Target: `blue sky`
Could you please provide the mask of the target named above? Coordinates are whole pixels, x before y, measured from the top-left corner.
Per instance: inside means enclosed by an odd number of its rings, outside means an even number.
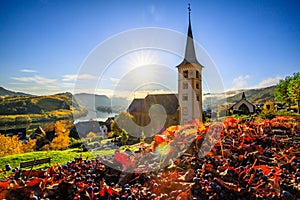
[[[247,1],[218,1],[205,0],[177,1],[152,1],[148,0],[130,1],[94,1],[22,0],[0,0],[0,86],[13,90],[37,94],[49,94],[66,91],[73,91],[75,78],[88,81],[86,82],[97,81],[100,85],[97,91],[87,86],[81,91],[102,93],[110,95],[124,75],[119,73],[126,62],[107,70],[105,76],[101,80],[92,73],[78,75],[85,60],[97,46],[112,37],[126,31],[138,28],[152,27],[165,28],[179,33],[186,34],[188,22],[187,5],[190,1],[192,10],[192,26],[194,38],[209,55],[219,73],[225,90],[262,87],[276,84],[279,79],[292,74],[300,69],[300,1],[278,1],[274,0],[262,1],[257,0]],[[176,92],[177,88],[176,65],[180,63],[181,58],[160,54],[160,57],[166,57],[165,65],[174,66],[175,73],[171,73],[170,87],[168,89]],[[137,53],[129,56],[132,62],[142,65],[149,64],[146,59],[154,59],[147,52],[142,54]],[[135,92],[139,92],[138,87]],[[147,90],[146,86],[143,91]]]

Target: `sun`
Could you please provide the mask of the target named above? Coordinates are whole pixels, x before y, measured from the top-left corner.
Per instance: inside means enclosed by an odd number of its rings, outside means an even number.
[[[128,67],[132,68],[130,69],[135,68],[149,65],[158,64],[160,59],[159,60],[158,52],[154,50],[148,49],[141,49],[132,52],[125,57],[127,57],[126,60],[128,64]]]

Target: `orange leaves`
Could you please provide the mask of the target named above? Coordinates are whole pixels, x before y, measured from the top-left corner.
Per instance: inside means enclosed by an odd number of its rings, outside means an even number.
[[[6,181],[1,181],[0,184],[0,188],[3,189],[7,189],[10,185],[10,183]]]
[[[224,121],[223,122],[225,128],[236,128],[237,127],[238,119],[236,119],[232,117],[226,117]]]
[[[154,142],[155,140],[155,143],[159,144],[166,141],[167,139],[166,135],[155,135]]]
[[[40,182],[43,180],[39,178],[35,178],[31,180],[27,183],[27,186],[31,187],[36,185],[40,183]]]
[[[173,137],[175,137],[175,133],[177,133],[179,131],[180,127],[181,126],[171,126],[167,128],[162,134],[165,135],[169,135]]]

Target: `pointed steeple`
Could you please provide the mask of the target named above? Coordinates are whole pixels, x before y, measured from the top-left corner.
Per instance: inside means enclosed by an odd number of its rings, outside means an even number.
[[[185,51],[185,55],[184,59],[180,65],[191,64],[197,64],[203,67],[198,61],[196,55],[195,50],[193,37],[191,25],[191,14],[190,16],[191,11],[190,4],[188,4],[188,8],[189,20],[187,36]]]
[[[242,94],[242,99],[246,100],[246,97],[244,91]]]

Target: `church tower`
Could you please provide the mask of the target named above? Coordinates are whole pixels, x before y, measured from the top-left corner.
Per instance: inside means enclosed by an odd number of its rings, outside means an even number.
[[[200,119],[202,122],[202,70],[203,66],[199,63],[196,57],[192,31],[191,24],[191,18],[190,14],[191,10],[189,4],[188,8],[189,20],[187,36],[185,51],[185,55],[183,61],[177,66],[178,70],[178,99],[180,108],[179,117],[180,124],[185,124],[190,121],[194,119]]]

